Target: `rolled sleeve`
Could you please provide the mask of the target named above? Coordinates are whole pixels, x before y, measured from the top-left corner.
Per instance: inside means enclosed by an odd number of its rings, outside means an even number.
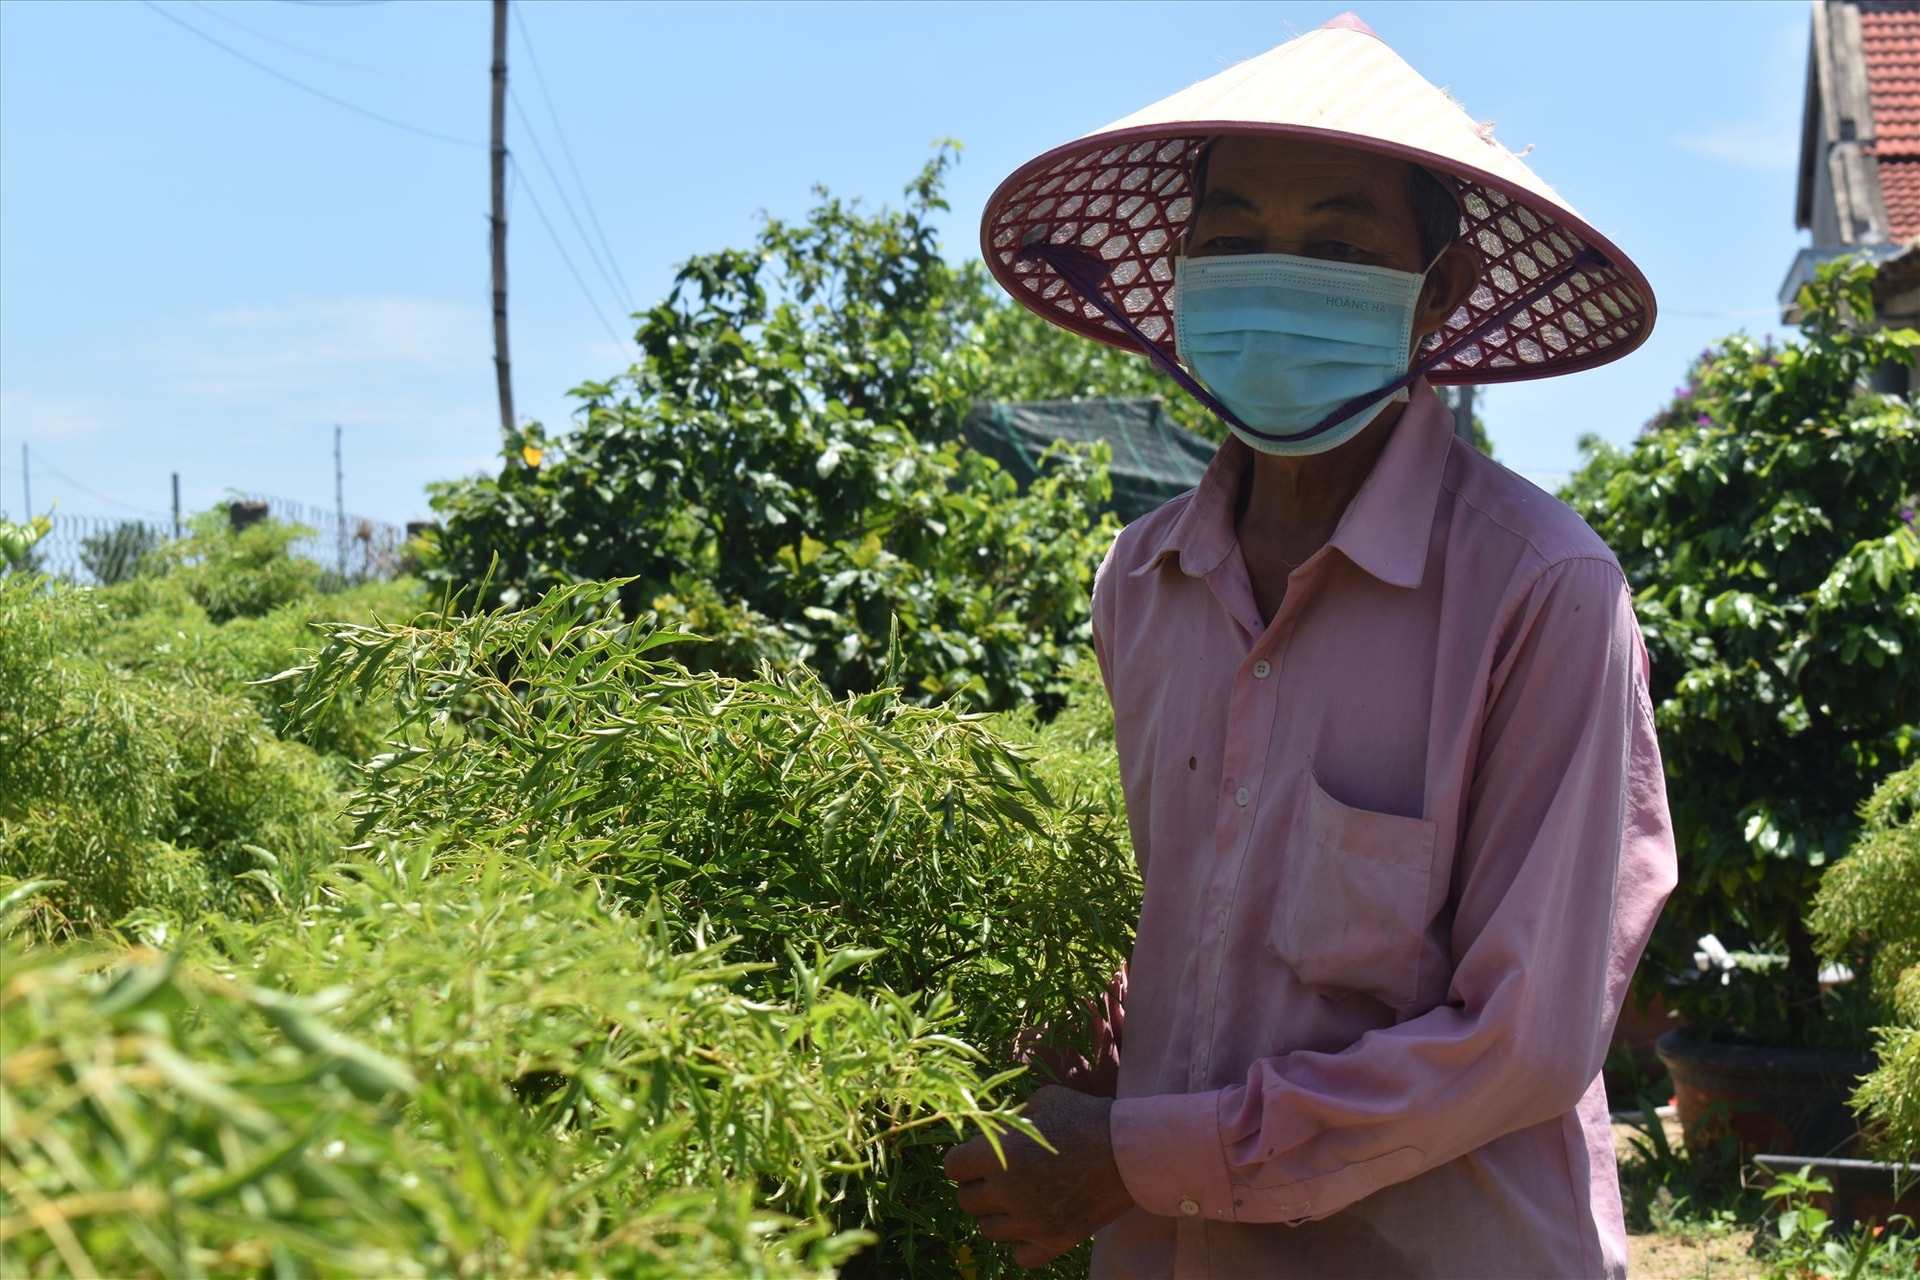
[[[1162,1216],[1233,1219],[1234,1193],[1223,1149],[1218,1118],[1221,1094],[1211,1093],[1150,1096],[1116,1101],[1111,1113],[1110,1136],[1121,1177],[1137,1205]]]

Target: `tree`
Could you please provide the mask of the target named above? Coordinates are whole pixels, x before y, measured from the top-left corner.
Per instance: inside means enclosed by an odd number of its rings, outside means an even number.
[[[1825,268],[1799,299],[1807,315],[1801,339],[1777,346],[1738,335],[1701,354],[1686,386],[1627,450],[1587,441],[1588,460],[1563,494],[1615,550],[1628,576],[1652,662],[1652,685],[1681,860],[1681,882],[1661,921],[1649,955],[1672,974],[1689,971],[1696,938],[1711,931],[1733,946],[1788,953],[1788,969],[1742,1014],[1747,1034],[1807,1041],[1818,1037],[1817,956],[1801,918],[1824,864],[1844,854],[1857,830],[1857,809],[1879,778],[1920,752],[1920,544],[1911,525],[1914,490],[1920,486],[1920,425],[1911,402],[1862,392],[1867,373],[1889,360],[1912,360],[1920,335],[1871,328],[1871,267],[1843,262]],[[1713,1021],[1717,1010],[1700,1003],[1695,1021]]]
[[[138,573],[143,560],[160,546],[162,540],[158,531],[139,521],[120,521],[109,530],[89,535],[82,539],[81,563],[98,585],[110,585],[128,580]]]
[[[732,674],[748,674],[763,660],[812,665],[835,691],[872,690],[896,676],[921,700],[963,694],[985,708],[1058,701],[1056,672],[1084,649],[1091,576],[1114,530],[1096,514],[1109,493],[1101,457],[1061,450],[1026,494],[993,462],[958,442],[959,424],[974,400],[1168,393],[1171,411],[1191,419],[1200,413],[1143,360],[1062,332],[998,296],[980,265],[955,266],[940,255],[933,222],[954,148],[943,147],[908,187],[905,208],[871,213],[826,194],[801,222],[767,221],[754,247],[695,256],[679,273],[670,296],[641,319],[638,363],[614,379],[581,385],[578,426],[558,438],[531,424],[509,441],[499,475],[432,487],[442,526],[428,577],[466,588],[486,583],[485,604],[526,600],[555,584],[621,577],[620,610],[710,638],[683,658]]]

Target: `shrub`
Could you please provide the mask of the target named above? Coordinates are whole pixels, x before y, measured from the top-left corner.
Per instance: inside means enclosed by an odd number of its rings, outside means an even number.
[[[98,928],[141,906],[186,915],[217,902],[231,905],[244,886],[234,878],[272,859],[295,888],[338,847],[333,818],[341,801],[332,778],[308,748],[278,740],[262,726],[258,712],[227,689],[134,678],[87,652],[104,619],[94,593],[21,575],[0,579],[0,876],[61,881],[47,899],[48,919],[76,929]]]
[[[665,661],[678,637],[618,623],[604,612],[617,584],[557,588],[536,605],[418,626],[343,626],[289,687],[296,717],[324,714],[332,699],[356,687],[392,697],[397,721],[388,753],[370,762],[353,810],[360,840],[416,848],[430,840],[457,857],[501,850],[527,862],[588,868],[617,902],[659,902],[665,929],[679,947],[728,935],[727,960],[785,967],[791,948],[877,953],[844,982],[873,998],[950,991],[953,1033],[980,1047],[993,1067],[1014,1067],[1021,1038],[1048,1019],[1068,1021],[1106,984],[1129,942],[1139,894],[1108,809],[1094,804],[1062,807],[978,715],[913,705],[891,690],[839,700],[805,673],[738,681]],[[882,1173],[861,1174],[837,1190],[836,1221],[878,1233],[877,1273],[946,1273],[959,1244],[985,1252],[940,1175],[936,1150],[914,1147]],[[792,980],[773,968],[746,986],[766,999],[792,999]]]
[[[1808,924],[1828,955],[1851,956],[1862,943],[1874,947],[1869,978],[1889,1020],[1877,1033],[1880,1067],[1862,1083],[1854,1101],[1883,1157],[1911,1164],[1920,1161],[1920,762],[1888,776],[1862,808],[1863,830],[1849,857],[1826,870]]]
[[[330,595],[304,594],[257,616],[237,616],[223,623],[213,623],[179,574],[143,577],[95,592],[92,599],[99,608],[99,623],[75,638],[88,653],[130,678],[157,685],[202,691],[215,698],[239,696],[257,709],[261,726],[278,734],[285,729],[278,703],[283,694],[267,680],[295,665],[322,640],[318,627],[327,621],[352,621],[383,617],[410,620],[427,607],[419,583],[410,579],[359,584]],[[379,705],[348,694],[336,703],[328,716],[302,727],[298,739],[340,764],[365,760],[377,752],[389,713]]]
[[[8,943],[0,1019],[9,1053],[0,1086],[0,1170],[9,1198],[0,1226],[0,1272],[91,1274],[826,1276],[864,1237],[834,1231],[828,1190],[855,1171],[884,1167],[904,1145],[964,1123],[1011,1125],[969,1050],[947,1034],[952,1012],[940,999],[858,998],[834,988],[860,956],[787,958],[780,1004],[742,994],[743,968],[722,962],[716,946],[676,951],[657,911],[627,912],[572,869],[494,854],[444,857],[391,848],[334,875],[291,923],[225,924],[197,961],[133,952],[23,953]]]
[[[1617,553],[1627,574],[1652,662],[1652,681],[1682,874],[1649,950],[1655,966],[1685,973],[1698,936],[1713,931],[1736,950],[1788,952],[1788,969],[1759,992],[1742,1033],[1807,1042],[1821,1034],[1816,954],[1800,918],[1825,863],[1844,854],[1856,828],[1856,810],[1877,779],[1913,756],[1920,741],[1920,540],[1902,517],[1920,483],[1920,419],[1904,399],[1861,393],[1866,374],[1889,360],[1912,360],[1920,335],[1871,329],[1870,267],[1842,262],[1828,265],[1800,297],[1807,314],[1804,338],[1777,348],[1737,336],[1704,353],[1676,402],[1625,451],[1597,444],[1564,495]],[[1683,1013],[1704,1024],[1721,993],[1704,989],[1676,992]]]
[[[1113,713],[1096,660],[1089,654],[1062,672],[1061,681],[1066,690],[1064,706],[1050,719],[1043,721],[1032,706],[1003,713],[992,722],[996,732],[1013,742],[1024,744],[1036,774],[1050,791],[1070,802],[1094,805],[1108,813],[1116,836],[1130,853],[1124,798],[1115,743]]]
[[[231,527],[224,508],[215,508],[190,519],[191,536],[162,548],[163,570],[172,570],[213,622],[220,623],[236,617],[256,617],[318,590],[320,566],[291,554],[292,544],[312,530],[270,519],[259,521],[236,533]]]

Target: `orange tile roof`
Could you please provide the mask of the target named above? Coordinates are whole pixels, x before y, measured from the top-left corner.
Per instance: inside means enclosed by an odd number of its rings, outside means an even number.
[[[1859,18],[1876,139],[1875,150],[1880,156],[1920,156],[1920,4],[1895,6],[1862,6]]]
[[[1877,157],[1891,235],[1898,241],[1920,235],[1920,4],[1887,2],[1860,4],[1859,15],[1862,45],[1874,122],[1873,154]]]
[[[1879,176],[1886,207],[1891,238],[1898,242],[1909,241],[1920,235],[1920,157],[1880,159]]]

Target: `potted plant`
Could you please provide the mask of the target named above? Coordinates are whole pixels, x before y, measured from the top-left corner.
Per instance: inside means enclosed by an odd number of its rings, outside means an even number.
[[[1717,1088],[1746,1149],[1825,1148],[1849,1125],[1843,1098],[1866,1065],[1872,1015],[1855,983],[1822,984],[1819,952],[1803,918],[1824,867],[1844,854],[1858,830],[1857,810],[1878,778],[1920,752],[1920,552],[1911,521],[1920,483],[1920,424],[1910,401],[1864,389],[1877,368],[1912,362],[1920,334],[1872,327],[1870,265],[1830,263],[1802,293],[1803,334],[1786,344],[1735,336],[1702,353],[1669,407],[1625,450],[1586,440],[1587,461],[1564,495],[1617,552],[1634,594],[1652,665],[1651,683],[1681,864],[1681,880],[1659,924],[1640,974],[1689,1025],[1662,1038],[1661,1056],[1675,1077],[1683,1120],[1699,1139]],[[1779,1089],[1755,1083],[1780,1068],[1803,1073]]]

